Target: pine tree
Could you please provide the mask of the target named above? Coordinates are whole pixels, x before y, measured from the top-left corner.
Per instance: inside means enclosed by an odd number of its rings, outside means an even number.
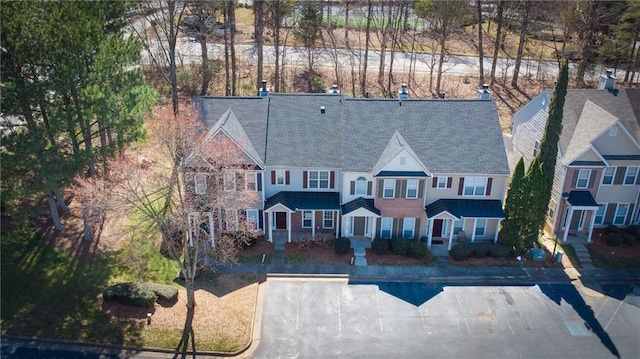
[[[525,174],[523,158],[521,158],[516,166],[512,176],[504,207],[505,217],[499,235],[499,242],[508,247],[514,252],[519,254],[522,248],[520,235],[518,229],[520,224],[518,219],[522,211],[523,205],[527,205],[523,201],[522,183]]]
[[[543,221],[548,203],[543,195],[546,187],[546,179],[544,166],[540,163],[537,157],[530,165],[524,178],[521,186],[523,195],[522,200],[523,206],[519,208],[520,212],[518,216],[518,229],[522,240],[521,249],[526,250],[532,248],[535,242],[536,244],[539,237],[541,218]]]

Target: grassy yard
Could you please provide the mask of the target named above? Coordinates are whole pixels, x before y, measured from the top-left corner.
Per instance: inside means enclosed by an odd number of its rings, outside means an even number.
[[[143,246],[144,241],[137,241],[137,245],[94,259],[86,260],[78,259],[52,248],[33,230],[26,226],[11,229],[3,229],[1,259],[2,282],[0,319],[2,334],[18,335],[77,340],[93,342],[172,348],[178,343],[186,313],[184,288],[177,278],[178,268],[176,263],[161,256],[153,245]],[[257,283],[256,278],[246,278],[242,276],[220,276],[210,273],[196,280],[196,317],[194,321],[198,350],[210,350],[233,351],[248,343]],[[124,307],[116,304],[102,303],[101,293],[107,286],[119,282],[134,280],[172,284],[180,287],[179,302],[169,308],[157,305],[153,309]],[[152,310],[154,325],[146,326],[146,312]],[[207,316],[216,316],[215,320]]]

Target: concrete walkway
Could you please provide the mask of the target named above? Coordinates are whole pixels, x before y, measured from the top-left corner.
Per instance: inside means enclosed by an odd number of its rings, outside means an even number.
[[[371,248],[371,241],[368,239],[351,239],[351,248],[353,248],[354,254],[354,266],[367,266],[366,253],[366,248]]]

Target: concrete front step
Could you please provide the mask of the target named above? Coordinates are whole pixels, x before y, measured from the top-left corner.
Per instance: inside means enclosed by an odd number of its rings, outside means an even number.
[[[355,266],[367,266],[367,261],[365,257],[366,256],[355,256],[355,258],[354,262]]]

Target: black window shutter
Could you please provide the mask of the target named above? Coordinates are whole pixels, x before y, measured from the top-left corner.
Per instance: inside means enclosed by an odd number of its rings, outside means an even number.
[[[354,195],[355,193],[355,185],[356,185],[355,181],[350,181],[350,195]]]
[[[372,181],[368,181],[367,184],[367,195],[370,196],[372,195]],[[640,178],[640,176],[637,177]]]
[[[262,173],[257,173],[257,183],[256,185],[257,191],[262,191]]]

